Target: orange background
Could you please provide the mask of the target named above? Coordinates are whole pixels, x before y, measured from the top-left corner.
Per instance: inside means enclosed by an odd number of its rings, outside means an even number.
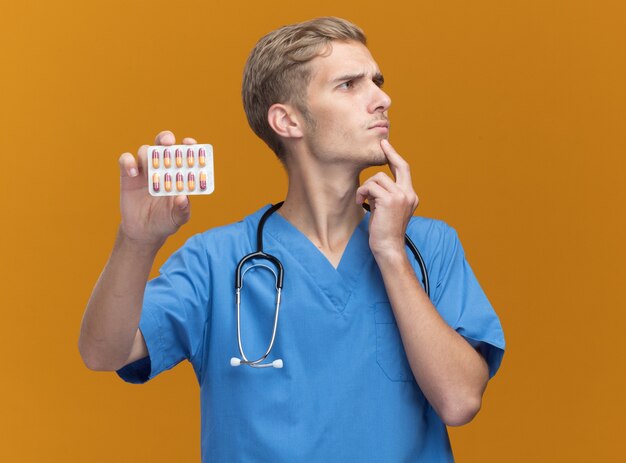
[[[337,15],[354,21],[367,32],[371,49],[386,77],[385,88],[392,97],[392,144],[410,161],[422,215],[444,219],[458,230],[473,268],[503,322],[508,350],[499,374],[490,383],[481,413],[471,424],[450,431],[458,462],[614,461],[625,454],[624,283],[626,275],[625,210],[626,33],[626,8],[623,1],[420,1],[414,2],[320,1],[315,3],[205,1],[23,1],[2,3],[0,104],[2,195],[2,255],[0,347],[3,355],[0,386],[0,460],[33,462],[200,461],[199,394],[192,370],[187,363],[143,386],[126,385],[112,373],[95,373],[83,367],[76,345],[85,303],[111,249],[118,221],[118,156],[152,140],[162,128],[215,145],[216,192],[209,198],[193,198],[193,220],[165,244],[156,267],[192,234],[232,221],[284,196],[286,181],[280,165],[247,126],[240,99],[241,72],[247,55],[259,36],[279,26],[321,15]]]

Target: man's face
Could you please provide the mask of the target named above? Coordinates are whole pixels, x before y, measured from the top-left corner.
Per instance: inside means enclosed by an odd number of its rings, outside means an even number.
[[[386,157],[381,148],[380,140],[389,136],[388,109],[391,103],[389,96],[381,89],[383,78],[369,51],[363,44],[354,41],[344,42],[333,41],[330,55],[316,57],[310,62],[311,70],[311,78],[307,91],[307,107],[308,119],[305,123],[304,132],[304,139],[311,153],[324,162],[347,163],[362,168],[373,165],[381,165],[386,163]]]

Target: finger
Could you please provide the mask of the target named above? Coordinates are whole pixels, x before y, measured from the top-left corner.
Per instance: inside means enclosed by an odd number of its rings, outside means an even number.
[[[400,188],[397,183],[392,180],[388,175],[383,172],[378,172],[378,173],[369,178],[363,184],[370,182],[374,182],[378,184],[390,192],[394,192],[399,190]]]
[[[376,209],[376,200],[372,198],[371,200],[370,198],[368,202],[370,207],[370,212],[374,212]]]
[[[139,168],[139,172],[142,173],[146,173],[146,176],[148,171],[148,166],[147,155],[149,146],[147,145],[142,145],[138,150]]]
[[[387,158],[392,173],[397,182],[404,187],[408,187],[411,186],[411,179],[409,163],[400,156],[387,139],[381,139],[381,147]]]
[[[356,196],[356,200],[357,204],[362,204],[366,199],[369,200],[382,198],[384,195],[388,195],[389,193],[387,190],[375,182],[367,182],[362,185],[357,189]]]
[[[393,199],[402,201],[407,203],[412,209],[413,212],[420,201],[411,186],[408,190],[403,189],[399,184],[393,181],[390,177],[383,173],[380,172],[365,181],[362,186],[379,185],[386,193],[385,200]],[[381,193],[378,198],[382,199],[383,195]],[[358,199],[362,199],[359,196]]]
[[[136,160],[134,156],[131,153],[127,152],[121,155],[118,161],[120,168],[120,173],[121,177],[136,177],[138,174],[138,168]]]
[[[176,227],[179,227],[186,223],[189,220],[191,212],[191,205],[189,199],[186,195],[179,195],[174,198],[174,203],[173,207],[171,211],[171,217],[172,221]]]
[[[183,144],[190,145],[197,144],[197,142],[195,139],[190,137],[187,137],[182,140]]]
[[[365,181],[361,186],[366,186],[370,184],[370,183],[374,183],[382,187],[387,193],[392,194],[396,194],[402,191],[400,187],[388,176],[385,173],[379,172]],[[362,198],[357,195],[357,203],[361,204],[358,200]]]
[[[155,145],[162,145],[169,146],[175,144],[176,140],[174,135],[171,131],[167,130],[161,132],[156,136],[155,141]]]

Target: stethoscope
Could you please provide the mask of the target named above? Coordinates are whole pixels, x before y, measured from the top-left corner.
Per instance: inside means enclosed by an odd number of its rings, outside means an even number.
[[[283,368],[283,359],[277,359],[269,363],[262,363],[269,355],[273,347],[276,336],[284,274],[283,266],[278,258],[263,251],[263,230],[265,223],[270,216],[284,204],[279,202],[268,209],[261,218],[257,228],[257,250],[243,257],[239,262],[237,266],[235,280],[237,317],[237,338],[241,358],[233,357],[230,361],[231,366],[247,365],[251,367],[260,368],[270,367]],[[272,335],[269,345],[264,355],[255,360],[249,360],[245,354],[241,337],[241,319],[240,315],[241,295],[244,276],[251,268],[262,267],[271,271],[275,278],[276,296],[276,304]],[[420,267],[422,278],[422,282],[426,293],[430,298],[430,291],[428,273],[422,257],[412,240],[405,233],[405,242],[415,257]],[[249,266],[242,272],[243,266],[252,259],[265,260],[275,265],[277,272],[269,265],[258,263]],[[369,204],[363,204],[364,208],[369,211]]]

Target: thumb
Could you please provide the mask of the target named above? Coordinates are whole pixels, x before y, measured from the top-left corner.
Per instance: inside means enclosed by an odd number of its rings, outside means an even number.
[[[172,220],[177,227],[184,225],[190,218],[191,212],[191,205],[189,199],[186,195],[180,195],[175,197],[171,214]]]

